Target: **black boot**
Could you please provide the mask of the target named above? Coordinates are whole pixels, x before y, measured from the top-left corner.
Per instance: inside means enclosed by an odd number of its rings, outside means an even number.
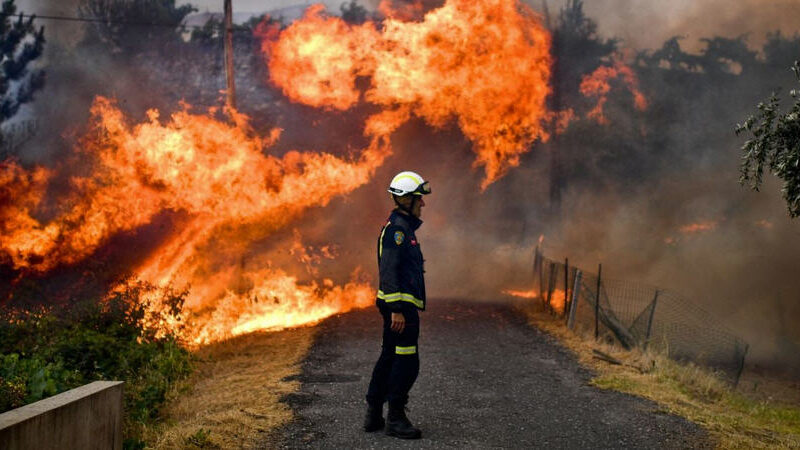
[[[378,407],[368,405],[364,423],[364,432],[372,432],[377,431],[384,428],[385,422],[383,417],[382,406]]]
[[[385,431],[387,435],[397,437],[403,439],[419,439],[421,436],[421,431],[413,426],[406,416],[405,411],[403,407],[397,408],[390,405],[388,413]]]

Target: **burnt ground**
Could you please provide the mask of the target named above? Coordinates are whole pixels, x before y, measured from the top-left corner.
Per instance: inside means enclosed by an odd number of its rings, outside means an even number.
[[[422,314],[419,347],[421,363],[420,375],[411,393],[408,416],[424,432],[421,441],[405,441],[385,436],[382,432],[364,433],[361,429],[365,407],[364,396],[373,365],[380,351],[381,322],[377,309],[371,308],[330,318],[324,322],[298,377],[302,384],[299,392],[291,394],[284,400],[295,410],[295,420],[269,440],[282,448],[488,448],[709,448],[714,444],[700,427],[682,418],[661,412],[655,403],[625,394],[603,390],[587,385],[592,374],[580,366],[574,357],[551,337],[525,323],[524,319],[507,305],[433,300],[428,310]]]

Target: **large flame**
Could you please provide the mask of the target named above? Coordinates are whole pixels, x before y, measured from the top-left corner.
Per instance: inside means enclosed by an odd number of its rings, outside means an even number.
[[[475,166],[484,166],[485,178],[482,184],[483,189],[519,164],[519,159],[537,139],[545,140],[549,137],[543,125],[554,117],[546,109],[545,100],[550,91],[550,37],[539,17],[528,7],[516,0],[447,0],[444,5],[425,14],[421,22],[403,22],[400,14],[388,17],[379,25],[369,21],[361,25],[350,25],[336,17],[326,16],[322,5],[311,6],[302,19],[292,24],[275,39],[264,38],[262,48],[268,58],[270,78],[291,100],[317,107],[345,110],[362,101],[382,107],[379,127],[370,127],[373,135],[387,136],[414,114],[433,126],[442,127],[453,119],[467,138],[474,142]],[[357,80],[368,76],[369,85],[364,93],[359,90]]]
[[[290,151],[281,158],[264,154],[263,150],[277,138],[276,130],[264,139],[253,135],[244,116],[231,111],[234,124],[182,110],[162,122],[157,111],[148,111],[148,120],[132,127],[111,99],[97,98],[92,108],[92,130],[82,141],[78,151],[94,162],[89,175],[72,177],[70,193],[60,200],[60,211],[47,222],[40,221],[36,215],[52,173],[42,168],[27,172],[14,163],[4,165],[0,174],[0,193],[5,201],[0,209],[1,226],[0,253],[14,268],[40,272],[84,259],[115,234],[150,223],[157,214],[171,211],[185,216],[177,230],[135,271],[138,279],[158,286],[191,287],[186,303],[187,312],[195,317],[188,338],[200,343],[251,330],[295,325],[314,321],[338,311],[371,303],[367,285],[355,281],[339,288],[330,282],[302,285],[284,272],[240,263],[249,244],[290,223],[309,207],[325,205],[335,196],[347,193],[366,183],[389,150],[377,142],[352,161],[324,153]],[[263,303],[252,299],[280,299]]]

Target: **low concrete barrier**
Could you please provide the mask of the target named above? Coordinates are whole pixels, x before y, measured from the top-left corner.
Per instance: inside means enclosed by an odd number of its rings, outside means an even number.
[[[5,450],[51,449],[55,450],[80,449],[122,449],[122,415],[123,381],[97,381],[4,413],[0,415],[0,449]]]

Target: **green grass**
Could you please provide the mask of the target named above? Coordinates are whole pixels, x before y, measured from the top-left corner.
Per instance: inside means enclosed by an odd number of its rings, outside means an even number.
[[[533,325],[553,335],[576,355],[582,364],[592,369],[595,375],[591,383],[599,388],[619,391],[646,398],[656,402],[661,410],[681,416],[702,426],[709,432],[719,448],[800,448],[800,407],[768,400],[750,398],[735,390],[711,370],[692,364],[683,364],[672,360],[661,354],[639,350],[627,351],[619,347],[594,341],[593,337],[585,337],[572,332],[548,315],[529,310],[524,310]],[[592,349],[598,349],[622,361],[625,365],[612,365],[593,357]]]
[[[600,388],[611,389],[644,397],[657,402],[664,410],[684,417],[703,426],[711,432],[721,448],[800,448],[800,408],[746,397],[732,389],[710,372],[698,367],[682,365],[661,357],[656,357],[657,363],[650,373],[636,373],[632,371],[605,371],[594,378],[591,383]]]

